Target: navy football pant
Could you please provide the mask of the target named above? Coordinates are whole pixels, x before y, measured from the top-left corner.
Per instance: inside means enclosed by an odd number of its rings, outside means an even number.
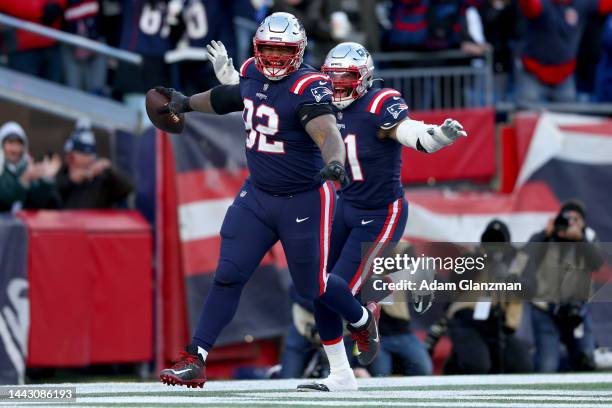
[[[388,245],[396,243],[401,239],[405,229],[408,213],[408,204],[404,198],[400,198],[391,202],[388,206],[377,209],[360,209],[352,206],[340,197],[338,201],[332,229],[332,238],[329,265],[331,271],[330,276],[337,276],[347,283],[353,295],[357,295],[363,284],[371,274],[373,258],[383,254]],[[320,335],[323,344],[334,344],[342,339],[342,317],[318,298],[314,302],[314,315]],[[362,257],[362,244],[372,243],[367,250]]]
[[[299,193],[292,196],[274,196],[256,188],[248,179],[227,211],[220,231],[221,239],[220,259],[214,278],[214,283],[208,295],[192,342],[207,350],[211,349],[221,331],[232,319],[236,311],[243,286],[248,281],[266,253],[277,241],[281,241],[295,287],[299,295],[312,301],[318,299],[345,319],[351,322],[359,321],[363,313],[360,303],[353,297],[346,282],[338,276],[329,276],[327,269],[335,195],[333,185],[327,182],[318,189]]]

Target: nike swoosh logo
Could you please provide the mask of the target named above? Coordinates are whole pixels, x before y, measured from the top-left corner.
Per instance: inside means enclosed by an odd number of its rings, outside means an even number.
[[[375,220],[364,221],[366,220],[361,220],[361,225],[366,225],[374,221]]]
[[[308,217],[306,217],[302,219],[298,218],[296,218],[296,223],[300,223],[310,218]]]
[[[319,85],[324,85],[328,83],[325,81],[319,81]]]
[[[175,375],[176,373],[176,375],[184,373],[190,370],[191,369],[182,369],[184,370],[175,371],[177,370],[172,370]]]

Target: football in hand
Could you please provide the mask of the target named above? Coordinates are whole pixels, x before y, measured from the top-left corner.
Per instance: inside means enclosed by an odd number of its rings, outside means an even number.
[[[159,109],[166,105],[170,101],[167,97],[154,89],[150,89],[146,95],[146,108],[147,114],[152,123],[159,129],[171,133],[181,133],[183,130],[185,118],[183,113],[176,114],[172,113],[158,113]]]

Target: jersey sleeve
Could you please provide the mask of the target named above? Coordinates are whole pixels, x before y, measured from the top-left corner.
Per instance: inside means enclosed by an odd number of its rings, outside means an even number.
[[[331,105],[333,92],[331,85],[331,81],[328,76],[317,72],[310,72],[297,77],[290,88],[289,91],[296,100],[296,105],[298,108],[305,105]]]
[[[378,91],[373,97],[368,106],[368,111],[374,115],[374,119],[376,126],[384,129],[388,129],[392,128],[408,117],[408,107],[405,101],[397,90],[389,88]]]

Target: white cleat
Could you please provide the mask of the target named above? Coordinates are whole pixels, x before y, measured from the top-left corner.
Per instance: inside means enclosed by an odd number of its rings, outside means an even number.
[[[329,377],[319,381],[311,383],[298,385],[297,390],[303,392],[328,392],[351,391],[358,391],[358,386],[352,370],[341,374],[332,373]]]

